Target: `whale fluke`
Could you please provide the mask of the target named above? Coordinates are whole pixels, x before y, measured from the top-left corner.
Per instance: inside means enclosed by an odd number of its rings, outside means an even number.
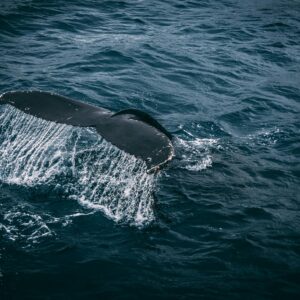
[[[148,114],[142,111],[135,109],[127,109],[114,113],[109,110],[58,95],[53,93],[38,91],[16,91],[4,93],[0,97],[0,104],[9,104],[26,113],[45,120],[70,125],[82,127],[94,127],[101,136],[108,141],[122,150],[145,161],[149,172],[159,169],[174,157],[174,149],[171,141],[172,137],[170,133],[160,124]]]

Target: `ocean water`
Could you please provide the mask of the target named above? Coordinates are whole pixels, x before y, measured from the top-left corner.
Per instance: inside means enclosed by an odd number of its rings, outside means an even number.
[[[300,0],[263,0],[259,1],[225,0],[165,0],[84,1],[74,0],[0,0],[0,93],[13,90],[41,90],[50,91],[115,111],[127,108],[136,108],[148,112],[173,134],[176,157],[159,175],[147,174],[144,163],[109,144],[93,131],[44,121],[25,114],[10,106],[0,106],[0,299],[296,299],[300,299],[300,65]]]

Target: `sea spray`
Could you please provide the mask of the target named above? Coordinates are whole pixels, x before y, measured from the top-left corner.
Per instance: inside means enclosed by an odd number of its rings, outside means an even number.
[[[68,197],[76,200],[86,207],[103,211],[109,217],[118,222],[124,222],[138,226],[143,226],[149,223],[154,219],[153,204],[153,192],[155,184],[155,175],[146,173],[147,168],[144,162],[120,150],[106,141],[91,128],[82,128],[46,121],[26,114],[8,105],[1,106],[0,117],[0,179],[2,183],[33,187],[45,186],[52,187],[60,186]]]
[[[190,135],[181,138],[179,137],[175,139],[175,143],[178,161],[177,162],[177,167],[191,171],[195,171],[196,172],[201,171],[208,168],[212,166],[212,149],[222,147],[218,143],[218,139],[208,138],[201,139],[189,134]]]

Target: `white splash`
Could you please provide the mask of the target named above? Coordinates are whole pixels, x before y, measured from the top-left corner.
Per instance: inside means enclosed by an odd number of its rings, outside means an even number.
[[[89,208],[103,211],[107,216],[116,221],[126,222],[138,226],[146,225],[154,219],[153,204],[154,200],[152,195],[155,184],[155,176],[146,173],[146,166],[144,162],[120,150],[104,140],[91,128],[80,128],[46,121],[26,114],[8,105],[1,106],[0,115],[0,182],[25,186],[32,186],[47,185],[60,186],[70,198],[75,199],[81,204]]]
[[[179,138],[176,139],[176,144],[177,156],[179,156],[179,163],[178,163],[180,167],[188,170],[197,172],[208,168],[212,166],[212,162],[213,162],[212,158],[211,149],[220,147],[218,144],[218,139],[208,139],[206,138],[202,139],[195,137],[188,132],[189,139],[187,140]]]
[[[86,212],[79,212],[61,216],[54,216],[46,212],[37,212],[33,205],[22,203],[6,208],[6,212],[0,217],[0,234],[8,240],[21,242],[25,248],[30,247],[34,244],[41,242],[42,240],[56,237],[56,227],[64,227],[70,225],[75,218],[89,215],[94,213],[96,211]]]
[[[24,211],[22,207],[15,207],[10,211],[4,214],[3,220],[0,224],[0,231],[12,241],[20,240],[24,240],[29,241],[34,243],[43,238],[49,236],[55,235],[55,233],[48,227],[50,219],[47,217],[47,221],[43,215],[43,217],[39,215],[32,212]]]
[[[268,146],[275,145],[280,138],[284,133],[283,131],[276,127],[272,128],[267,129],[263,128],[252,134],[249,134],[248,136],[244,137],[251,142],[249,143],[255,143],[262,146]]]

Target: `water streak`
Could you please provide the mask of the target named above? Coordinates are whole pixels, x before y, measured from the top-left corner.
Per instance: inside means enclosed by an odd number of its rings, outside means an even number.
[[[31,187],[48,186],[60,186],[69,197],[76,200],[85,207],[102,211],[109,217],[118,222],[124,222],[138,226],[146,225],[154,219],[153,204],[153,191],[155,183],[154,175],[147,174],[145,163],[131,155],[125,153],[104,140],[92,128],[80,128],[46,121],[26,114],[10,106],[3,106],[0,115],[1,124],[0,129],[0,182],[8,184],[14,184]]]

